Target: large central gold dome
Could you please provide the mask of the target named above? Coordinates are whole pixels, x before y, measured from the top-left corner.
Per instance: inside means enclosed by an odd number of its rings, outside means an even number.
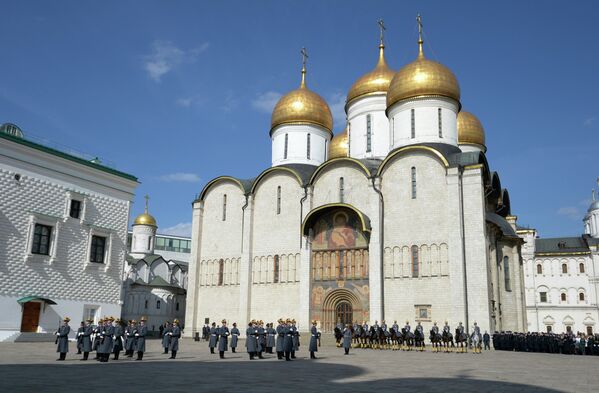
[[[344,157],[348,157],[349,153],[348,133],[347,128],[340,133],[336,135],[331,139],[329,147],[329,159]]]
[[[351,87],[347,96],[346,103],[346,109],[350,102],[363,96],[378,93],[386,93],[395,74],[395,72],[389,68],[385,60],[384,51],[385,46],[381,43],[379,46],[379,60],[374,70],[360,77]]]
[[[271,132],[276,127],[283,124],[313,124],[318,125],[328,130],[332,135],[333,123],[333,118],[329,106],[323,98],[306,87],[305,78],[305,67],[302,71],[302,80],[299,88],[290,92],[282,97],[277,103],[273,111],[271,119]]]
[[[460,111],[457,118],[458,144],[474,144],[484,146],[486,151],[485,142],[485,133],[482,124],[478,118],[469,112]]]
[[[439,63],[425,58],[422,49],[421,41],[420,48],[417,59],[413,62],[405,66],[396,73],[390,84],[387,94],[387,108],[400,101],[406,99],[424,96],[441,96],[451,98],[459,102],[460,100],[460,88],[457,79],[450,69]]]

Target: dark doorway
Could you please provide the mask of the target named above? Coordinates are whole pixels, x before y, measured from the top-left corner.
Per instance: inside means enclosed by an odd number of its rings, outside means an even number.
[[[41,303],[37,302],[28,302],[23,304],[23,311],[21,328],[21,332],[37,332],[39,324],[40,311],[41,307]]]

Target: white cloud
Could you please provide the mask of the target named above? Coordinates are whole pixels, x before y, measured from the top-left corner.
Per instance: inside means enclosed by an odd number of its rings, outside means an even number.
[[[594,123],[596,121],[596,117],[590,117],[586,119],[585,119],[583,123],[584,126],[587,127],[591,127]]]
[[[346,98],[344,94],[340,93],[336,93],[329,96],[329,103],[331,111],[333,116],[334,124],[334,128],[338,130],[343,130],[346,124],[345,103]]]
[[[194,106],[200,106],[204,104],[205,100],[202,96],[198,95],[194,95],[196,96],[182,97],[180,98],[175,101],[175,104],[182,107],[187,108]]]
[[[190,182],[195,183],[201,181],[200,177],[196,174],[192,173],[188,173],[176,172],[178,173],[166,174],[159,177],[159,180],[167,182]]]
[[[198,55],[208,49],[210,43],[204,43],[197,47],[186,51],[177,47],[170,41],[157,40],[152,43],[152,54],[144,56],[144,68],[150,78],[159,83],[164,75],[183,62],[191,62],[195,61]]]
[[[183,107],[190,107],[193,101],[193,98],[189,97],[187,98],[181,98],[176,100],[176,104]]]
[[[260,111],[267,113],[271,113],[273,110],[276,104],[282,96],[280,93],[273,91],[269,91],[264,93],[257,96],[251,103],[252,107]]]
[[[168,235],[179,236],[191,237],[192,227],[192,222],[187,222],[185,223],[179,223],[173,226],[165,228],[159,229],[159,233]]]
[[[225,96],[220,107],[221,110],[227,113],[231,112],[238,107],[239,103],[239,101],[236,97],[234,93],[232,91],[228,91]]]
[[[578,208],[571,206],[565,206],[567,207],[562,207],[558,209],[557,214],[560,215],[564,216],[571,219],[577,219],[577,220],[582,218],[582,214]]]

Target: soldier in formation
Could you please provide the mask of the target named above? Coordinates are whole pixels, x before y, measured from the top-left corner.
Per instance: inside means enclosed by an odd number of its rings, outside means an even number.
[[[266,353],[273,354],[272,348],[276,346],[276,344],[275,340],[277,333],[276,335],[276,331],[273,327],[273,323],[267,323],[266,326]]]
[[[112,352],[114,356],[112,360],[118,360],[120,353],[124,348],[123,343],[123,331],[122,322],[120,319],[116,319],[114,327],[113,338],[114,338]]]
[[[524,333],[505,331],[507,332],[495,332],[493,335],[493,345],[496,350],[524,352],[536,352],[566,354],[572,354],[581,353],[576,346],[576,336],[572,333],[568,332],[560,334],[545,332],[532,332]],[[589,335],[585,341],[584,354],[599,356],[599,335]]]
[[[170,338],[169,343],[171,354],[170,359],[175,359],[177,353],[179,349],[179,340],[181,336],[181,332],[180,323],[178,319],[174,319],[171,327],[169,333]]]
[[[349,351],[351,347],[351,343],[353,334],[350,324],[347,324],[343,331],[343,343],[342,345],[344,349],[344,354],[347,355],[349,354]]]
[[[318,350],[318,345],[320,338],[320,332],[318,332],[317,326],[317,322],[315,319],[312,323],[310,342],[309,346],[310,358],[312,359],[316,359],[315,352],[319,351]]]
[[[236,349],[238,344],[238,340],[240,333],[236,323],[233,323],[231,331],[231,345],[230,343],[232,353],[236,353]]]
[[[171,328],[170,321],[166,321],[161,327],[162,341],[162,346],[164,349],[164,354],[168,354],[169,349],[170,345],[171,334]]]
[[[68,352],[68,337],[71,330],[69,325],[70,319],[68,316],[63,319],[63,323],[55,333],[57,337],[55,342],[57,345],[57,351],[59,355],[58,361],[64,361]]]
[[[219,340],[218,344],[219,356],[222,359],[224,359],[224,353],[229,350],[228,349],[228,338],[230,334],[230,332],[227,326],[227,322],[224,318],[221,322],[223,324],[217,329],[217,333]]]
[[[216,323],[214,322],[213,322],[210,328],[209,333],[209,345],[210,353],[213,354],[215,353],[215,349],[217,345],[218,338],[217,331]]]
[[[80,360],[84,361],[88,360],[89,354],[92,350],[92,342],[91,337],[93,333],[94,329],[92,325],[93,321],[92,319],[87,319],[84,329],[81,336],[82,340],[82,346],[83,358]]]
[[[140,320],[140,323],[134,336],[136,340],[135,345],[135,349],[137,352],[137,356],[136,360],[140,361],[143,359],[143,355],[145,351],[145,341],[147,333],[146,320],[143,316]]]
[[[83,320],[80,324],[80,326],[76,334],[77,348],[78,351],[77,354],[81,354],[82,352],[82,342],[83,332],[85,327],[85,323]]]

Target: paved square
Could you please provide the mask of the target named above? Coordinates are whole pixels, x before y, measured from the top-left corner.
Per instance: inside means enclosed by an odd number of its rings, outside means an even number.
[[[64,392],[163,391],[167,392],[210,391],[230,392],[247,391],[260,392],[293,391],[356,392],[398,391],[439,392],[455,391],[538,392],[544,391],[595,392],[599,390],[599,357],[485,351],[482,355],[408,352],[365,349],[353,349],[348,357],[328,340],[324,340],[316,361],[309,360],[306,343],[302,343],[297,360],[291,362],[279,361],[275,355],[266,355],[268,359],[250,361],[245,352],[234,354],[228,351],[226,360],[219,360],[217,355],[210,355],[206,343],[183,339],[177,360],[169,360],[162,353],[159,340],[149,340],[148,351],[141,362],[126,359],[107,363],[99,363],[91,359],[86,362],[80,361],[81,355],[70,352],[65,362],[58,362],[53,343],[26,343],[0,344],[0,392]]]

